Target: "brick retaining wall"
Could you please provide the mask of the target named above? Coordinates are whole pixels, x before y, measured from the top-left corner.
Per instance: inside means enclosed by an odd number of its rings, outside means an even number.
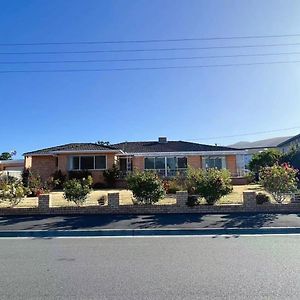
[[[60,215],[93,214],[151,214],[186,213],[212,213],[214,214],[223,213],[260,212],[265,213],[296,213],[300,212],[300,203],[280,204],[275,204],[267,203],[260,205],[256,205],[256,192],[244,192],[243,197],[244,203],[239,205],[216,205],[212,206],[208,205],[200,205],[193,207],[189,207],[185,205],[188,195],[186,191],[176,192],[176,204],[168,205],[121,205],[119,200],[120,194],[118,193],[108,193],[108,204],[103,206],[66,207],[51,207],[51,195],[40,195],[37,208],[0,208],[0,216],[15,215]]]

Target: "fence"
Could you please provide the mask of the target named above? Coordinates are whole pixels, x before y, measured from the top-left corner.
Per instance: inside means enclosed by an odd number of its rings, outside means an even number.
[[[22,171],[14,170],[3,170],[5,171],[0,171],[0,177],[3,176],[9,176],[14,177],[18,179],[21,179],[22,177]]]
[[[248,191],[243,193],[243,204],[225,205],[198,205],[193,207],[189,207],[185,204],[188,198],[188,193],[185,191],[176,192],[176,203],[168,205],[120,205],[120,193],[108,193],[108,205],[100,206],[68,207],[51,207],[51,194],[40,195],[38,199],[38,207],[34,208],[0,208],[0,215],[52,215],[95,214],[161,214],[184,213],[212,213],[210,214],[227,213],[257,212],[268,213],[296,213],[300,212],[300,203],[294,202],[287,204],[276,204],[266,203],[258,205],[256,202],[256,193]]]

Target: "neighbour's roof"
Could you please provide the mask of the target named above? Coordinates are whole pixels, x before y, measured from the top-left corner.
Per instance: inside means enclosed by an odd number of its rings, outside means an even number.
[[[72,143],[68,144],[42,149],[25,153],[23,154],[27,156],[34,155],[41,155],[52,154],[58,152],[67,152],[74,151],[78,152],[83,151],[109,151],[113,150],[118,151],[118,149],[112,146],[108,145],[102,145],[94,143]]]
[[[112,145],[128,153],[135,153],[158,152],[182,152],[205,151],[225,151],[238,150],[231,147],[217,146],[201,144],[189,142],[181,141],[169,141],[165,142],[151,141],[147,141],[143,142],[125,142]]]
[[[251,142],[245,141],[241,141],[231,145],[228,147],[232,147],[240,149],[246,149],[265,148],[274,148],[284,143],[292,137],[289,136],[287,137],[278,137],[267,139],[260,140]]]
[[[296,135],[287,139],[288,140],[283,141],[279,144],[277,145],[280,147],[285,145],[299,138],[300,138],[300,134]]]

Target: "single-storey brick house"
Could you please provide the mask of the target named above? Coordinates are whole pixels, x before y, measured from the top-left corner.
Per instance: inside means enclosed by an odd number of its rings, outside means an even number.
[[[103,170],[109,169],[115,164],[118,166],[123,174],[127,173],[135,169],[142,170],[153,170],[163,177],[172,177],[178,172],[184,172],[188,166],[196,168],[208,168],[215,167],[220,169],[223,168],[230,170],[232,177],[243,177],[245,167],[243,157],[245,151],[228,147],[207,145],[182,141],[169,141],[165,138],[159,138],[158,141],[132,142],[125,142],[112,145],[106,145],[91,143],[73,143],[39,150],[25,153],[25,168],[29,168],[39,174],[43,180],[47,180],[55,171],[60,170],[66,174],[70,171],[79,170],[89,170],[92,174],[94,182],[103,182]]]

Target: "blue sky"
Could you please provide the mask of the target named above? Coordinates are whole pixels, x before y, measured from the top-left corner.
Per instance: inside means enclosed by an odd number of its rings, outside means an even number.
[[[0,73],[0,109],[1,113],[0,152],[16,149],[19,157],[23,152],[64,143],[75,142],[152,140],[162,135],[174,140],[196,140],[203,143],[229,144],[241,140],[253,140],[276,136],[292,135],[300,132],[300,127],[291,130],[240,137],[222,138],[218,137],[300,126],[299,116],[300,106],[300,63],[193,69],[149,70],[110,72],[47,73]],[[75,1],[52,0],[46,1],[11,1],[0,0],[0,43],[99,41],[139,40],[229,36],[300,34],[300,1],[276,0],[253,1],[173,0]],[[300,52],[300,46],[283,46],[281,47],[226,49],[130,53],[118,53],[18,55],[0,54],[0,61],[33,61],[140,58],[175,57],[290,52]],[[91,63],[0,65],[0,70],[88,69],[217,64],[300,60],[300,54],[265,57],[247,57],[191,60],[182,61],[114,62]],[[0,52],[60,51],[189,47],[285,43],[300,43],[300,37],[230,40],[135,44],[16,46],[0,46]]]

